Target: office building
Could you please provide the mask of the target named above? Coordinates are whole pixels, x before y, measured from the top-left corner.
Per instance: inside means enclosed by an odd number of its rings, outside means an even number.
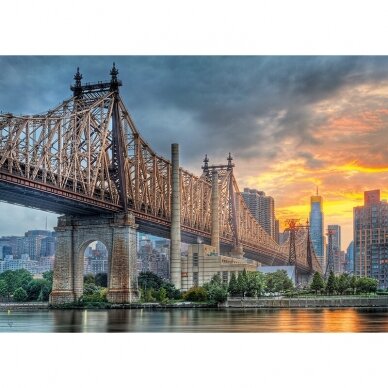
[[[349,245],[346,252],[346,272],[349,273],[353,274],[354,272],[354,242],[352,241]]]
[[[324,218],[322,206],[323,202],[322,200],[322,196],[318,195],[318,190],[316,195],[311,197],[310,220],[310,234],[311,240],[313,244],[314,250],[322,268],[325,269],[326,267],[325,253],[324,222]]]
[[[85,249],[84,258],[84,273],[86,274],[90,273],[95,275],[99,273],[108,273],[108,252],[106,246],[102,242],[98,241],[96,243],[92,243]]]
[[[341,229],[340,225],[328,225],[328,231],[330,231],[332,240],[332,244],[334,264],[334,273],[337,274],[344,272],[344,256],[342,252],[341,251]],[[326,262],[327,264],[329,252],[327,248],[326,253]]]
[[[267,233],[275,240],[276,238],[275,213],[275,209],[274,200],[271,196],[266,196],[263,191],[259,191],[255,189],[244,188],[244,192],[241,193],[247,206],[255,218]]]
[[[384,288],[388,288],[388,205],[386,200],[380,200],[380,190],[364,191],[364,206],[358,206],[353,209],[354,221],[353,231],[354,235],[354,268],[356,276],[366,276],[376,278],[379,282],[379,287]]]
[[[139,241],[138,248],[137,269],[137,273],[150,271],[164,279],[169,281],[170,271],[170,241],[167,239],[158,239],[152,236],[142,235]]]

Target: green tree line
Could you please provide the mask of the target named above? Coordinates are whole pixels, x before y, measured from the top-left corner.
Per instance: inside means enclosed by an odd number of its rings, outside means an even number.
[[[316,294],[340,295],[344,295],[376,293],[378,286],[378,282],[376,279],[368,277],[358,277],[345,273],[336,275],[331,271],[326,281],[320,273],[316,272],[310,284],[309,289]]]
[[[223,282],[219,274],[215,274],[210,281],[206,283],[201,287],[194,287],[183,294],[183,298],[190,301],[208,301],[221,303],[225,301],[228,296],[251,297],[259,297],[265,294],[275,294],[288,292],[294,289],[292,281],[288,276],[286,270],[279,270],[275,272],[265,274],[260,272],[252,271],[247,272],[245,269],[237,274],[237,278],[233,272],[228,282]]]
[[[0,296],[3,301],[11,301],[11,300],[19,302],[30,301],[48,301],[52,288],[53,271],[44,272],[42,279],[33,279],[32,275],[26,269],[13,270],[8,270],[0,274]]]
[[[170,282],[163,280],[162,278],[150,271],[146,271],[140,273],[138,277],[138,286],[140,290],[141,301],[146,303],[149,302],[157,302],[166,303],[170,300],[178,300],[182,297],[180,291],[176,289],[174,285]]]

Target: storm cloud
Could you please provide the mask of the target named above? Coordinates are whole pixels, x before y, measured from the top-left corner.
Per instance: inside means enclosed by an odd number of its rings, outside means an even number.
[[[114,61],[119,70],[119,77],[123,82],[120,93],[143,138],[160,154],[169,158],[170,144],[177,142],[181,146],[181,165],[199,175],[204,154],[208,154],[211,162],[222,162],[230,151],[236,164],[236,174],[241,185],[256,184],[275,197],[279,196],[278,204],[285,208],[287,189],[276,181],[276,166],[283,168],[287,160],[299,161],[298,167],[316,172],[301,189],[299,196],[305,198],[307,191],[314,186],[314,179],[319,180],[318,173],[329,165],[333,158],[325,150],[337,137],[340,144],[335,153],[343,165],[352,152],[353,136],[348,123],[341,121],[346,128],[339,134],[340,120],[349,115],[360,124],[362,119],[353,117],[353,112],[366,113],[368,109],[359,88],[367,86],[373,91],[388,85],[388,57],[253,56],[89,56],[85,57],[71,56],[2,56],[0,60],[0,111],[27,114],[47,111],[71,95],[69,88],[78,65],[83,76],[83,83],[109,79],[109,71]],[[360,129],[382,164],[387,163],[386,156],[379,146],[380,141],[387,142],[381,134],[387,121],[378,114],[379,125],[375,116],[363,116],[364,123],[381,129],[369,137],[365,129]],[[384,93],[368,97],[375,102],[374,109],[380,109],[387,97]],[[0,226],[0,235],[6,233],[8,227]],[[1,205],[2,219],[7,205]],[[274,175],[266,178],[265,173]]]

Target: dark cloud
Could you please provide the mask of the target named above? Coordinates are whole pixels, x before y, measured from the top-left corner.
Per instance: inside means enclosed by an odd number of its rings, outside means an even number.
[[[181,146],[181,157],[183,166],[198,174],[205,152],[215,162],[222,162],[229,151],[234,155],[236,164],[255,160],[250,168],[258,170],[269,164],[284,152],[280,144],[286,139],[292,139],[296,150],[310,168],[320,168],[323,162],[307,151],[308,146],[318,144],[322,141],[315,136],[316,129],[326,123],[328,116],[317,114],[313,109],[314,105],[339,94],[345,87],[370,82],[378,84],[388,78],[388,57],[327,57],[247,56],[243,57],[175,56],[98,56],[94,57],[64,56],[2,56],[0,60],[0,110],[26,114],[43,112],[53,107],[71,95],[69,88],[78,65],[85,82],[109,79],[109,71],[114,60],[118,66],[123,84],[120,93],[142,136],[159,154],[169,157],[171,143],[178,142]]]
[[[321,160],[318,160],[312,153],[308,152],[298,152],[296,155],[296,156],[304,159],[307,167],[310,169],[315,170],[313,169],[322,168],[325,164],[325,162]]]

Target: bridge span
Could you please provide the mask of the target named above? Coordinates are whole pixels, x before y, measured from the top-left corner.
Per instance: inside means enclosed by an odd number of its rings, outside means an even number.
[[[213,245],[218,253],[241,252],[247,257],[269,265],[284,265],[290,263],[289,244],[278,245],[264,230],[249,211],[239,190],[233,171],[234,166],[230,154],[225,165],[209,165],[206,157],[204,161],[203,174],[199,177],[180,167],[178,145],[172,145],[171,161],[157,154],[141,136],[119,94],[118,70],[113,65],[110,81],[93,84],[81,84],[82,76],[77,68],[72,87],[73,96],[42,115],[26,115],[0,114],[0,200],[11,203],[64,215],[58,222],[58,245],[54,278],[53,303],[67,301],[82,294],[80,274],[76,275],[78,249],[93,237],[93,227],[110,236],[111,251],[126,258],[114,264],[111,259],[109,280],[111,301],[126,301],[135,295],[132,263],[134,230],[140,231],[171,239],[171,279],[180,289],[180,242],[195,243],[199,237],[205,243]],[[298,232],[296,240],[297,253],[295,265],[302,274],[321,270],[306,229]],[[86,233],[88,222],[90,231]]]

